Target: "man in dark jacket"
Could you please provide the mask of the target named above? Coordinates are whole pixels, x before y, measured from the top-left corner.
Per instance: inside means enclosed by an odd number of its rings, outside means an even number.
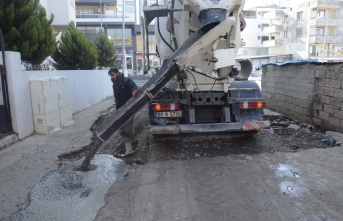
[[[138,88],[131,78],[126,77],[116,68],[112,68],[108,71],[108,75],[110,76],[113,83],[113,90],[117,111],[121,107],[132,97],[136,97],[138,92]],[[126,124],[119,129],[119,132],[123,139],[125,145],[126,153],[122,155],[119,155],[119,157],[127,157],[133,154],[138,143],[133,130],[133,125],[134,115]]]

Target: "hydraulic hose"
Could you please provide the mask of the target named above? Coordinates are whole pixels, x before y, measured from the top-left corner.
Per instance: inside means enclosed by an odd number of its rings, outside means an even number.
[[[172,52],[176,52],[175,51],[171,46],[171,45],[167,43],[167,42],[163,37],[160,30],[159,17],[157,17],[157,24],[158,32],[160,36],[163,41],[172,51]]]

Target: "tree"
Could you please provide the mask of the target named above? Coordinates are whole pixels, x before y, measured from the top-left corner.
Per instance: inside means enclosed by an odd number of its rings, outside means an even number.
[[[117,56],[117,52],[115,48],[114,47],[114,42],[110,41],[105,33],[101,30],[95,40],[95,45],[97,49],[98,55],[98,67],[99,65],[102,70],[102,67],[107,67],[114,66]]]
[[[53,32],[51,25],[55,16],[51,15],[49,20],[46,14],[46,10],[39,4],[39,0],[0,0],[0,27],[4,36],[5,48],[7,50],[20,52],[22,60],[35,65],[40,64],[56,50],[56,36]]]
[[[98,61],[98,56],[96,48],[93,42],[89,41],[84,34],[79,31],[75,26],[75,24],[73,21],[69,23],[67,30],[62,33],[61,38],[58,42],[57,50],[51,55],[55,62],[53,65],[57,70],[92,70],[96,68]]]

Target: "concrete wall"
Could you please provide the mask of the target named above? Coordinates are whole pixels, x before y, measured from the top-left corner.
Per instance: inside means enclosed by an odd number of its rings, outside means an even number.
[[[274,65],[270,65],[263,67],[262,83],[263,95],[266,99],[267,103],[267,108],[281,113],[306,123],[317,125],[326,130],[333,130],[343,132],[343,82],[343,64],[318,64],[294,65],[278,66]]]
[[[21,60],[20,53],[16,52],[5,52],[9,94],[13,128],[20,138],[21,139],[33,133],[34,131],[29,82],[31,80],[61,76],[68,77],[70,95],[72,112],[75,113],[85,109],[97,103],[110,96],[113,96],[112,84],[106,70],[74,71],[21,71]],[[0,55],[0,64],[2,63],[2,59]]]

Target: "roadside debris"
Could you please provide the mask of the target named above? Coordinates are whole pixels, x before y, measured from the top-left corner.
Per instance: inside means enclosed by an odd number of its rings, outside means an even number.
[[[335,146],[336,142],[337,141],[330,136],[328,136],[326,137],[320,141],[327,144],[330,146]]]
[[[292,129],[296,131],[300,130],[301,127],[297,125],[292,124],[290,125],[286,128],[291,129]]]

